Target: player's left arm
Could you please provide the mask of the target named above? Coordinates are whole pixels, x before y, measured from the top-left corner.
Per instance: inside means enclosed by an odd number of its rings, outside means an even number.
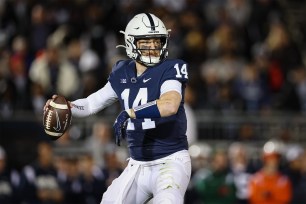
[[[165,93],[157,100],[156,101],[156,105],[158,109],[160,116],[161,117],[165,117],[173,115],[175,115],[177,112],[181,102],[181,96],[178,92],[174,91],[170,91],[166,93]],[[131,109],[127,111],[129,114],[131,118],[136,118],[135,112],[134,109]]]
[[[127,111],[131,118],[155,118],[171,116],[176,114],[179,108],[182,99],[182,95],[181,91],[182,87],[182,83],[176,80],[166,80],[161,87],[161,95],[159,99],[150,102],[132,109],[127,110]]]
[[[180,106],[182,99],[182,89],[183,85],[188,81],[188,64],[181,60],[176,60],[178,61],[173,61],[173,64],[166,64],[166,70],[162,77],[163,82],[160,89],[160,97],[155,100],[139,106],[133,108],[126,111],[131,118],[143,119],[144,118],[157,118],[170,116],[176,114]]]
[[[174,115],[176,114],[179,108],[181,101],[182,97],[181,94],[176,91],[170,91],[165,93],[157,100],[157,104],[161,117],[165,117],[169,116]]]

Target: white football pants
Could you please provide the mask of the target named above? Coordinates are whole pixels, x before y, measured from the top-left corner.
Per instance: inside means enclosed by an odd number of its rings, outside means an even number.
[[[130,158],[128,165],[119,177],[114,180],[103,195],[101,204],[142,204],[153,198],[153,204],[183,204],[184,200],[184,195],[191,177],[191,163],[189,154],[187,150],[183,150],[163,158],[148,162],[136,161]]]

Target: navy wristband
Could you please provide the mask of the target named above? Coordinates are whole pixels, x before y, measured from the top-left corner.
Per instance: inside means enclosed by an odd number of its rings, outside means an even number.
[[[159,110],[157,106],[156,100],[136,107],[134,109],[135,114],[136,118],[136,119],[151,118],[160,118],[161,116]]]

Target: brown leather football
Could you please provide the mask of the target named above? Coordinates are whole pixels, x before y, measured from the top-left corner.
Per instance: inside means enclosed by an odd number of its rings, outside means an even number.
[[[45,132],[49,135],[52,140],[55,140],[61,137],[67,130],[70,127],[72,115],[71,113],[71,109],[67,100],[62,96],[58,96],[52,100],[44,113],[43,118],[43,124]]]

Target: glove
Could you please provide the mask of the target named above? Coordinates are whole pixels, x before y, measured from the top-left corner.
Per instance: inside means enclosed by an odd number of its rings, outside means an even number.
[[[115,134],[116,139],[115,142],[118,146],[120,146],[120,142],[122,138],[125,138],[126,133],[127,121],[130,117],[128,113],[126,111],[122,111],[117,117],[114,123],[113,127]]]

